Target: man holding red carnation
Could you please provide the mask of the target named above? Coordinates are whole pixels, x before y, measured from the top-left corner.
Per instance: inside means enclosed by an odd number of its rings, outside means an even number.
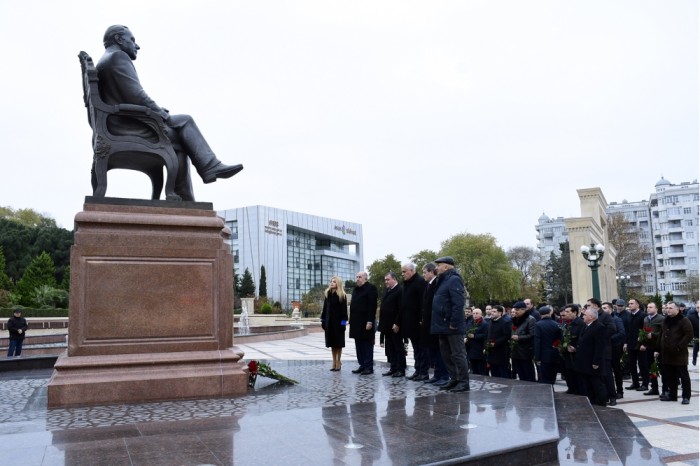
[[[640,337],[639,354],[639,359],[644,359],[644,364],[640,364],[640,373],[642,381],[642,388],[650,387],[643,395],[659,395],[658,377],[650,377],[649,368],[652,367],[655,358],[654,353],[659,352],[660,337],[662,329],[663,316],[659,314],[656,304],[652,301],[647,306],[647,314],[643,321],[643,326],[642,331],[645,336],[643,341]]]

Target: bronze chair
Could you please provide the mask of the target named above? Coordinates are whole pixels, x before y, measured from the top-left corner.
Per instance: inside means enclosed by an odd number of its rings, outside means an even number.
[[[181,200],[174,190],[179,164],[177,155],[173,145],[165,133],[166,129],[163,119],[149,108],[144,106],[128,104],[109,105],[102,101],[99,91],[97,71],[90,56],[82,50],[79,55],[82,70],[84,97],[85,105],[88,111],[88,119],[93,132],[92,142],[93,150],[92,178],[93,196],[104,197],[107,189],[107,172],[112,169],[127,169],[140,171],[150,178],[152,185],[152,199],[159,200],[163,185],[163,166],[166,170],[165,191],[166,200]],[[110,118],[128,118],[139,122],[147,128],[153,137],[145,138],[135,135],[119,135],[110,131],[108,122]]]

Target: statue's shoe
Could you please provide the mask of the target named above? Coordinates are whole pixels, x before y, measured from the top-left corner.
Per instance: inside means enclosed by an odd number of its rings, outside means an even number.
[[[200,175],[204,183],[206,184],[214,182],[218,179],[230,178],[239,172],[243,169],[243,164],[231,165],[226,165],[220,162],[218,164],[211,168],[206,171]]]

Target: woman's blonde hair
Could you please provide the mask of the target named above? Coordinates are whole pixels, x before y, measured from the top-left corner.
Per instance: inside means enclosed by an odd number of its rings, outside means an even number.
[[[331,279],[332,282],[334,279],[337,285],[336,292],[341,302],[342,301],[346,300],[346,294],[344,290],[343,283],[342,279],[337,276],[333,276]],[[331,291],[330,282],[328,287],[324,293],[325,297],[327,298]]]

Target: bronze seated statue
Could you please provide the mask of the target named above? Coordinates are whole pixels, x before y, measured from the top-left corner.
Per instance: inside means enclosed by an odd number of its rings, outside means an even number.
[[[230,178],[243,169],[243,165],[225,165],[213,153],[193,119],[188,115],[171,115],[167,109],[159,106],[149,97],[141,86],[133,63],[140,48],[130,30],[126,26],[116,25],[108,28],[104,36],[105,52],[96,67],[87,52],[80,52],[79,57],[82,68],[84,99],[88,112],[88,119],[93,131],[92,145],[94,153],[92,171],[93,197],[104,197],[107,189],[107,172],[114,168],[137,170],[146,174],[152,181],[152,199],[159,199],[163,186],[163,167],[166,171],[165,186],[166,200],[194,201],[190,172],[190,161],[197,171],[204,183],[211,183],[220,178]]]

